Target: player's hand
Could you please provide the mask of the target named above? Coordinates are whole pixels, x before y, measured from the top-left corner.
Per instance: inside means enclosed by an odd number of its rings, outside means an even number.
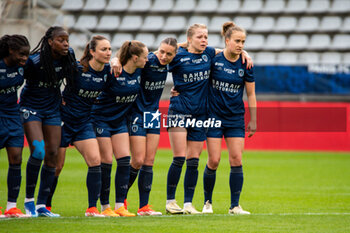
[[[254,65],[253,66],[253,61],[251,57],[249,55],[245,50],[243,50],[242,55],[242,64],[246,63],[246,68],[249,69],[253,67]]]
[[[113,57],[115,58],[112,58],[110,62],[111,68],[111,74],[114,74],[115,77],[118,77],[122,72],[122,65],[120,63],[118,58],[117,57]]]
[[[180,95],[180,93],[176,91],[174,87],[172,87],[170,92],[171,96],[172,97]]]
[[[248,124],[247,128],[248,132],[248,137],[252,137],[256,131],[257,129],[257,125],[256,121],[250,121]]]

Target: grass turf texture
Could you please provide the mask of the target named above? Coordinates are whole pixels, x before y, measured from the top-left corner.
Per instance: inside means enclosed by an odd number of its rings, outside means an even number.
[[[60,177],[53,203],[53,212],[61,214],[62,218],[54,219],[43,218],[31,219],[0,219],[0,232],[116,232],[246,232],[350,232],[350,153],[302,152],[274,152],[246,151],[243,157],[245,181],[240,203],[244,209],[250,211],[253,215],[247,216],[232,216],[227,214],[230,203],[228,153],[224,150],[218,171],[213,198],[213,206],[214,214],[197,216],[183,215],[174,216],[166,215],[157,217],[111,218],[86,218],[84,214],[88,204],[87,199],[86,179],[87,167],[81,155],[74,148],[67,151],[66,163]],[[153,184],[150,201],[154,209],[165,213],[166,189],[166,177],[172,158],[170,150],[159,150],[156,157]],[[0,150],[0,204],[5,210],[7,197],[6,180],[8,165],[6,151]],[[193,204],[200,211],[203,206],[203,172],[207,158],[207,154],[205,150],[200,158],[199,176]],[[138,206],[138,191],[136,180],[128,195],[129,211],[136,213]],[[29,151],[25,148],[22,169],[22,185],[17,206],[23,210],[23,205],[25,189],[25,168],[28,157]],[[185,170],[184,165],[181,179],[176,194],[177,200],[181,207],[183,203],[183,178]],[[116,166],[114,161],[112,174],[110,203],[114,208],[114,177]],[[38,191],[39,183],[36,189]]]

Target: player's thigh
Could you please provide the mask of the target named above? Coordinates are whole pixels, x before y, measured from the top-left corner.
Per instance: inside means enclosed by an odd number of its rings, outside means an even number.
[[[97,140],[94,138],[90,138],[92,139],[88,139],[74,142],[74,145],[84,158],[86,162],[89,167],[96,166],[100,165],[101,163],[100,154]]]
[[[120,134],[115,134],[111,136],[113,152],[116,158],[117,159],[128,156],[130,155],[130,151],[129,134],[127,133],[118,133]]]
[[[222,138],[207,137],[207,142],[208,160],[207,164],[210,169],[217,169],[217,168],[219,165],[221,157],[221,150]]]
[[[9,164],[18,165],[16,164],[21,164],[22,160],[22,153],[23,147],[6,147],[8,158]]]
[[[151,166],[153,166],[155,157],[159,143],[160,135],[158,134],[147,134],[147,142],[146,153],[146,157],[144,163],[144,165]]]
[[[113,161],[113,153],[112,142],[110,137],[97,137],[98,144],[100,153],[101,161],[101,163],[111,164]]]
[[[169,138],[174,157],[184,157],[186,156],[187,140],[187,131],[185,128],[175,127],[173,128],[171,128],[168,130]]]
[[[244,138],[240,137],[228,137],[226,138],[225,139],[229,154],[229,158],[230,166],[238,166],[242,165],[242,155],[244,147]]]
[[[33,146],[34,141],[36,141],[40,142],[44,140],[43,132],[42,127],[42,122],[38,121],[30,121],[23,124],[25,133],[27,139],[31,154],[34,152],[35,148],[34,144]]]
[[[187,148],[186,159],[197,158],[199,158],[202,151],[204,145],[204,141],[187,141]]]
[[[134,167],[132,168],[140,169],[143,164],[146,154],[146,137],[144,136],[129,136],[130,140],[131,160],[131,165]]]

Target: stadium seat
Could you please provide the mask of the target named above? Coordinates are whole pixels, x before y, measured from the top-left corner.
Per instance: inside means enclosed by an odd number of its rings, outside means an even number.
[[[109,11],[120,12],[125,11],[127,10],[129,5],[129,1],[127,0],[110,0],[108,4],[105,9],[105,11]]]
[[[273,35],[268,35],[266,39],[265,46],[263,49],[268,50],[280,50],[284,49],[287,41],[286,36],[283,34],[271,34]]]
[[[262,10],[262,12],[267,13],[278,13],[283,12],[283,11],[285,7],[285,1],[283,0],[266,0],[264,7]]]
[[[303,52],[299,54],[299,58],[298,60],[300,65],[316,64],[319,63],[320,57],[319,59],[319,54],[315,52]]]
[[[299,20],[298,25],[296,30],[300,32],[308,32],[318,30],[319,24],[319,19],[317,17],[311,16],[304,16],[306,17],[301,17]]]
[[[276,26],[274,27],[274,31],[279,32],[287,32],[294,31],[296,27],[297,23],[297,21],[296,17],[288,16],[281,16],[283,17],[279,17],[276,22]]]
[[[174,4],[173,0],[155,0],[150,10],[152,12],[166,12],[171,11],[174,5]]]
[[[141,41],[142,42],[147,46],[150,51],[151,51],[157,47],[157,46],[159,46],[154,44],[155,40],[155,37],[153,33],[140,33],[136,35],[135,40]]]
[[[244,0],[242,4],[242,6],[239,11],[243,13],[255,13],[260,12],[263,6],[263,1],[261,0]]]
[[[114,35],[112,40],[111,45],[113,49],[118,48],[120,48],[125,41],[129,41],[134,39],[133,38],[132,34],[128,33],[118,33]]]
[[[291,35],[290,35],[287,41],[287,43],[286,48],[290,50],[303,50],[307,48],[309,39],[307,35],[299,34],[293,34]]]
[[[228,17],[222,16],[213,16],[211,20],[208,27],[209,32],[221,32],[222,26],[225,22],[230,21],[232,20]]]
[[[149,16],[148,16],[144,19],[143,24],[141,28],[141,30],[146,31],[158,31],[162,29],[164,24],[164,18],[161,16],[155,16],[151,15]]]
[[[255,59],[255,63],[261,65],[275,65],[276,63],[276,55],[275,53],[267,52],[257,52],[254,58]]]
[[[54,25],[56,25],[64,27],[70,29],[68,28],[73,28],[76,22],[75,19],[74,15],[70,15],[64,14],[66,15],[59,15],[56,19]]]
[[[307,10],[307,12],[314,13],[322,13],[327,12],[330,7],[330,3],[329,0],[311,0],[311,1]]]
[[[350,35],[336,34],[338,35],[335,35],[332,41],[331,48],[337,50],[349,50],[350,48]]]
[[[343,13],[350,12],[350,1],[338,0],[333,0],[333,3],[329,11],[333,13]]]
[[[315,34],[311,36],[308,48],[306,49],[313,50],[324,50],[329,48],[331,43],[331,40],[329,35],[325,34]]]
[[[235,17],[233,21],[234,21],[235,24],[243,28],[248,31],[249,30],[252,28],[253,24],[253,18],[248,16],[239,16]]]
[[[340,17],[336,16],[324,16],[321,21],[319,30],[322,31],[338,31],[341,27],[342,21]]]
[[[290,13],[301,13],[305,12],[308,6],[308,4],[307,0],[289,0],[285,9],[285,12]]]
[[[100,11],[104,10],[104,9],[106,5],[106,1],[104,0],[87,0],[85,5],[83,9],[85,11]]]
[[[344,53],[342,56],[342,62],[343,64],[347,64],[350,65],[350,53]]]
[[[61,10],[66,11],[78,11],[82,10],[84,3],[84,1],[82,0],[65,0],[61,7]]]
[[[90,30],[94,29],[97,25],[97,16],[91,15],[80,15],[78,19],[77,20],[76,24],[74,26],[75,29],[80,30]]]
[[[185,29],[186,25],[186,18],[183,16],[169,16],[166,20],[165,24],[163,28],[163,31],[167,32],[168,31],[183,31]]]
[[[174,12],[192,12],[194,9],[196,5],[196,4],[195,0],[177,0],[175,5],[173,9]]]
[[[343,21],[343,26],[342,24],[341,31],[344,32],[350,32],[350,17],[346,17]]]
[[[128,9],[129,12],[146,12],[150,9],[151,5],[151,0],[132,0],[132,1]]]
[[[188,21],[187,26],[190,26],[196,23],[207,25],[209,25],[209,18],[206,16],[194,16],[190,17]]]
[[[181,35],[177,37],[177,42],[180,43],[188,41],[187,40],[187,35],[185,34],[179,34]]]
[[[221,0],[221,2],[216,12],[220,14],[221,13],[234,13],[239,11],[240,9],[240,0]]]
[[[245,48],[248,50],[260,50],[265,46],[264,42],[264,36],[259,34],[248,34],[247,39],[246,37]]]
[[[251,29],[252,31],[257,32],[268,32],[272,30],[273,30],[275,22],[273,17],[264,16],[260,16],[256,18],[253,27]]]
[[[199,0],[199,1],[195,9],[195,12],[205,13],[208,12],[215,12],[218,7],[218,0]]]
[[[127,15],[125,16],[124,16],[120,25],[120,30],[127,31],[132,31],[140,29],[142,24],[142,20],[141,16],[135,15]]]
[[[208,34],[208,45],[215,48],[224,48],[225,46],[224,42],[221,36],[217,34]]]
[[[69,35],[69,42],[70,46],[74,47],[78,47],[83,48],[85,47],[88,41],[87,35],[83,33],[74,33],[74,32]]]
[[[340,53],[336,52],[325,52],[320,55],[320,63],[325,64],[340,64],[342,60],[341,55]]]
[[[178,38],[176,36],[176,34],[170,33],[161,33],[159,34],[158,35],[156,39],[155,44],[156,45],[158,46],[161,42],[163,40],[168,37]]]
[[[280,65],[296,65],[298,62],[298,54],[293,52],[281,52],[277,54],[277,56],[276,63]]]
[[[119,16],[105,15],[101,17],[99,23],[96,28],[97,30],[106,31],[111,31],[115,30],[119,27],[120,21],[120,20]]]

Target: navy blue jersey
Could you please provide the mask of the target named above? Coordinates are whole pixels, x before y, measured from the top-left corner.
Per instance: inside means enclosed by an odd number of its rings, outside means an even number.
[[[169,108],[185,114],[192,114],[197,115],[206,114],[207,110],[208,81],[210,76],[211,61],[215,54],[215,49],[208,46],[202,54],[189,53],[186,49],[180,47],[176,56],[170,65],[170,71],[172,72],[175,89],[181,94],[170,99],[170,104]]]
[[[137,98],[134,106],[135,110],[141,113],[145,111],[156,111],[159,106],[159,101],[161,97],[165,84],[167,76],[168,70],[168,65],[161,65],[157,57],[154,53],[149,53],[148,57],[148,61],[145,66],[142,70],[141,79],[141,89],[140,96]]]
[[[212,65],[210,83],[208,100],[209,112],[217,116],[228,123],[244,119],[244,112],[245,112],[243,99],[243,95],[245,82],[254,82],[253,71],[252,69],[246,69],[246,64],[242,64],[242,60],[241,56],[236,62],[229,62],[224,56],[223,52],[220,52],[212,61]]]
[[[51,114],[59,111],[59,107],[61,103],[61,94],[60,87],[62,83],[64,78],[62,72],[62,66],[60,60],[54,60],[53,65],[57,75],[59,81],[56,83],[48,83],[44,81],[46,74],[42,67],[42,63],[40,60],[40,53],[37,53],[30,56],[27,63],[25,67],[25,75],[26,83],[21,93],[20,100],[20,107],[28,107],[46,114]],[[73,49],[69,48],[69,52],[74,55]]]
[[[62,121],[67,122],[83,124],[90,120],[91,110],[94,103],[97,97],[98,97],[105,87],[106,81],[113,77],[110,73],[110,65],[107,63],[102,71],[95,71],[90,66],[88,72],[83,72],[83,66],[78,64],[78,69],[79,71],[74,80],[74,84],[73,88],[66,87],[63,93],[63,100],[65,104],[61,106]]]
[[[23,67],[17,66],[9,67],[5,64],[4,60],[0,60],[0,117],[8,117],[19,116],[19,108],[17,102],[17,90],[20,88],[24,81],[24,71]]]
[[[106,88],[97,99],[95,105],[94,103],[92,111],[93,117],[95,122],[100,121],[116,123],[126,118],[132,106],[139,94],[140,90],[141,69],[137,69],[132,75],[128,73],[123,69],[119,77],[108,79],[106,84]]]

